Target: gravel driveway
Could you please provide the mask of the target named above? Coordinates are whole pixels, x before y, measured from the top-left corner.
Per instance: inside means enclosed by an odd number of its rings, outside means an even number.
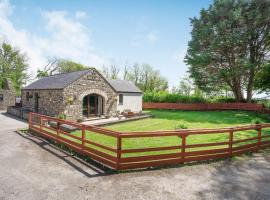
[[[116,174],[109,174],[89,164],[84,163],[57,149],[41,139],[31,136],[16,133],[14,130],[25,127],[25,123],[0,113],[0,199],[22,199],[29,200],[33,199],[37,200],[42,199],[111,199],[121,199],[125,200],[132,199],[157,199],[164,200],[168,199],[172,200],[177,199],[249,199],[270,199],[270,154],[255,154],[251,157],[242,158],[235,161],[231,161],[217,162],[209,164],[199,164],[191,166],[154,170],[132,172]]]

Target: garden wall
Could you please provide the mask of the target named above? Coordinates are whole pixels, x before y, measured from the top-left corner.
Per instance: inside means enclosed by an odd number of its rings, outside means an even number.
[[[264,108],[263,111],[264,114],[270,114],[270,109]]]
[[[219,110],[242,110],[260,112],[265,112],[270,114],[270,110],[269,109],[265,109],[263,105],[259,104],[245,103],[215,103],[211,104],[197,103],[192,104],[174,103],[158,103],[144,102],[143,105],[143,109],[159,109],[178,110],[187,110],[191,111],[195,110],[200,111]]]

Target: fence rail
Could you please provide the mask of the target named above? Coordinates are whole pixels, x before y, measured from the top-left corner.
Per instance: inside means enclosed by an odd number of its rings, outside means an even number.
[[[190,129],[171,131],[166,131],[122,132],[114,131],[99,127],[83,125],[78,123],[59,119],[35,113],[29,113],[29,129],[44,137],[66,146],[80,154],[86,155],[108,167],[117,170],[125,170],[130,169],[152,167],[164,165],[216,159],[221,158],[228,158],[236,155],[240,155],[249,152],[253,152],[270,146],[270,124],[247,125],[230,128],[210,129]],[[137,148],[126,148],[126,139],[131,143],[136,143],[138,139],[143,139],[145,138],[153,139],[157,138],[162,141],[162,145],[150,146]],[[219,133],[227,135],[223,141],[203,143],[193,143],[188,140],[191,137],[203,137],[207,134],[217,136]],[[236,134],[244,131],[245,135],[252,130],[253,132],[250,137],[242,139],[235,138]],[[166,137],[172,137],[178,144],[164,146],[166,143]],[[73,128],[73,132],[68,132],[65,127]]]

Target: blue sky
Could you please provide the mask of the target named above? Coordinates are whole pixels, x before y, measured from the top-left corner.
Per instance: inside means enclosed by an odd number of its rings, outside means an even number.
[[[191,29],[189,19],[198,15],[201,8],[207,8],[212,1],[208,0],[124,0],[81,0],[59,1],[48,0],[44,1],[24,0],[0,0],[0,40],[7,40],[19,48],[28,55],[31,72],[33,75],[38,68],[42,68],[50,57],[59,57],[73,60],[91,66],[100,67],[112,63],[122,66],[126,64],[132,65],[134,62],[150,64],[169,80],[170,87],[177,84],[180,78],[185,74],[187,67],[183,62],[183,58],[186,52],[187,44],[190,39],[190,33]]]

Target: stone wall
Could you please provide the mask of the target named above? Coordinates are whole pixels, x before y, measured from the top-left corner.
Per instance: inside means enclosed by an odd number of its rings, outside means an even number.
[[[66,106],[63,100],[63,90],[22,90],[22,107],[29,110],[33,112],[36,112],[35,107],[35,94],[37,94],[39,98],[38,101],[39,106],[38,107],[38,112],[42,114],[51,116],[56,117],[60,114],[64,112]],[[27,92],[29,92],[29,100],[27,100]]]
[[[15,93],[14,91],[6,90],[0,90],[0,95],[2,99],[3,96],[3,100],[0,99],[0,110],[6,110],[8,106],[14,106],[15,104]]]
[[[83,103],[83,99],[86,95],[93,94],[97,94],[103,97],[104,101],[103,109],[104,111],[104,116],[109,117],[115,114],[117,109],[117,94],[104,78],[100,75],[98,71],[93,68],[91,71],[64,89],[63,93],[63,97],[65,104],[67,104],[66,108],[64,112],[68,119],[83,119],[82,111]]]

